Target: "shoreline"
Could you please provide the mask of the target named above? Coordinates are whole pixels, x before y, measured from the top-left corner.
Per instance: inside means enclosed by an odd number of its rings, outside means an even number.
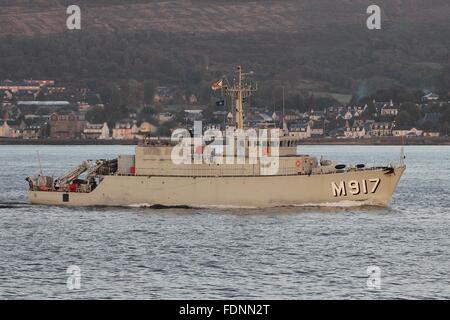
[[[306,145],[450,145],[450,137],[410,137],[406,138],[398,137],[372,137],[374,138],[360,139],[347,139],[325,138],[313,138],[302,140],[301,144]],[[141,142],[137,140],[92,140],[70,139],[28,139],[0,138],[0,145],[137,145]]]

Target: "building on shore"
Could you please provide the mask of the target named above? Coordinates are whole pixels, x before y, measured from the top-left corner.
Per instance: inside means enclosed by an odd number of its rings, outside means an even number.
[[[42,138],[43,134],[42,133],[42,127],[37,125],[33,126],[28,126],[21,131],[21,138],[23,139],[32,140]]]
[[[436,131],[424,131],[423,134],[424,137],[439,137],[440,135],[440,133]]]
[[[1,120],[0,123],[0,137],[12,137],[12,129],[9,125],[7,120]]]
[[[106,140],[111,138],[110,131],[110,130],[107,123],[106,122],[102,124],[96,124],[86,123],[82,133],[82,138],[91,140],[93,139]]]
[[[112,138],[119,140],[135,140],[133,139],[143,140],[147,137],[156,132],[157,130],[156,126],[155,126],[150,123],[146,121],[142,122],[138,127],[136,120],[124,120],[120,122],[117,122],[113,130]]]
[[[16,82],[8,80],[6,80],[0,83],[0,90],[11,91],[9,92],[15,93],[23,91],[31,92],[35,92],[39,91],[41,88],[40,84],[34,83],[20,82]]]
[[[375,136],[379,137],[384,136],[392,136],[393,123],[391,122],[374,122],[371,126],[371,136]]]
[[[324,120],[320,120],[322,121],[310,121],[311,132],[311,136],[314,137],[323,137],[325,133],[325,124]]]
[[[416,137],[421,136],[423,135],[423,131],[413,127],[414,128],[408,127],[395,127],[392,131],[393,136],[400,137]]]
[[[49,119],[50,131],[50,137],[54,139],[73,139],[80,138],[85,124],[84,117],[74,112],[65,112],[61,113],[55,113],[51,114]]]
[[[122,140],[131,140],[134,138],[134,134],[138,132],[138,128],[135,120],[123,120],[121,121],[116,123],[112,131],[112,137],[113,139]]]
[[[389,104],[384,104],[380,111],[381,116],[388,117],[394,117],[398,115],[399,111],[400,110],[396,107],[394,105],[393,101],[391,100]]]
[[[0,120],[0,137],[11,138],[21,138],[22,132],[22,131],[26,126],[24,122],[22,121],[4,120]]]
[[[311,138],[311,128],[309,124],[310,123],[293,123],[289,128],[289,136],[294,137],[301,139],[306,139]]]
[[[431,92],[423,96],[421,100],[424,102],[431,102],[439,100],[440,96],[436,94]]]
[[[347,126],[344,130],[344,134],[346,138],[352,138],[356,139],[363,138],[366,136],[366,130],[364,126],[357,123],[356,123],[352,126]]]

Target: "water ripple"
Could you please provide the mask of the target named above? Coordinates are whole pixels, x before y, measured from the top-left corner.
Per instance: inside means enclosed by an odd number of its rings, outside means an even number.
[[[242,299],[441,299],[450,298],[449,262],[450,258],[449,193],[450,187],[448,168],[441,165],[449,162],[450,147],[406,147],[408,167],[389,208],[364,206],[328,207],[307,206],[264,209],[167,207],[159,206],[72,208],[29,205],[26,199],[24,177],[37,171],[37,166],[30,154],[36,154],[31,146],[0,146],[0,161],[10,167],[0,172],[0,299],[81,299],[85,298],[112,299],[132,298],[141,299],[215,299],[219,298]],[[132,153],[132,148],[125,146],[51,147],[39,146],[45,173],[54,170],[59,173],[87,158],[109,158],[121,153]],[[382,164],[398,157],[399,148],[386,146],[305,146],[303,152],[335,159],[342,163],[368,163],[378,158]],[[81,273],[81,289],[67,289],[67,268],[72,265],[79,266]],[[381,288],[367,287],[367,267],[377,266],[381,272]]]

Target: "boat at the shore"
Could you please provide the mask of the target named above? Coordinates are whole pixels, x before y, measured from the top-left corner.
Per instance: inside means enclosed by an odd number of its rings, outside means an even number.
[[[209,207],[264,207],[356,203],[381,206],[387,206],[405,169],[403,162],[388,166],[345,165],[332,161],[298,153],[299,140],[286,134],[281,129],[258,130],[244,127],[243,102],[258,87],[247,79],[239,66],[236,79],[231,85],[222,80],[214,84],[231,97],[235,108],[235,127],[222,132],[212,130],[205,132],[202,126],[199,130],[200,134],[181,129],[168,143],[151,143],[147,141],[137,146],[135,155],[119,155],[117,159],[108,160],[86,161],[58,178],[40,175],[26,178],[29,184],[28,198],[32,204],[83,206],[132,206],[147,205]],[[227,143],[221,145],[217,141]]]

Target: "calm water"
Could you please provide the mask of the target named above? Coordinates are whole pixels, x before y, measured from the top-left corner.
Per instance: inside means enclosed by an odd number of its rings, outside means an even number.
[[[0,299],[45,298],[142,298],[146,299],[219,298],[329,299],[342,298],[358,299],[403,298],[450,298],[450,147],[406,146],[407,169],[389,208],[357,207],[337,208],[325,207],[257,209],[162,209],[140,208],[66,208],[28,205],[25,193],[27,185],[23,178],[38,171],[36,151],[40,151],[44,173],[60,173],[86,159],[111,158],[120,153],[133,153],[133,147],[115,146],[0,146]],[[386,164],[399,158],[399,147],[382,146],[304,146],[303,152],[339,160],[343,163],[374,163]],[[81,288],[71,290],[67,289],[67,267],[77,265],[81,271]],[[372,265],[381,269],[381,287],[367,287],[367,269]]]

